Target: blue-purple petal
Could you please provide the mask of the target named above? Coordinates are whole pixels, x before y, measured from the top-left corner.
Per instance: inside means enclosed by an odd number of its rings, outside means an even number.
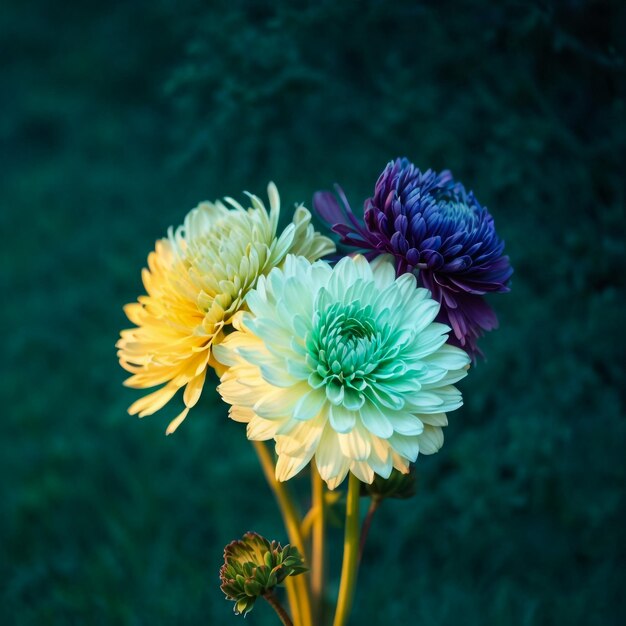
[[[335,187],[340,201],[330,192],[318,192],[314,197],[314,209],[341,237],[342,244],[358,247],[370,258],[382,252],[395,255],[397,273],[412,272],[419,268],[418,277],[423,286],[431,290],[433,297],[441,303],[440,320],[453,328],[452,342],[463,347],[474,358],[481,353],[476,343],[483,333],[497,326],[497,318],[482,296],[489,292],[505,292],[509,290],[509,281],[513,271],[508,257],[504,255],[504,242],[498,237],[492,216],[462,184],[455,181],[449,169],[438,173],[432,170],[422,172],[403,157],[389,163],[376,182],[373,196],[364,202],[364,221],[359,220],[353,213],[341,188]]]

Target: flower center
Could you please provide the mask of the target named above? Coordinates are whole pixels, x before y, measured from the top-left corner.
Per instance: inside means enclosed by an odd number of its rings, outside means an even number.
[[[461,201],[450,200],[446,202],[440,202],[439,206],[439,210],[442,215],[450,221],[456,223],[464,223],[471,228],[478,225],[478,216],[471,206]]]
[[[314,341],[310,355],[316,367],[316,373],[323,381],[328,398],[333,404],[343,404],[349,408],[357,409],[364,403],[363,392],[368,385],[368,376],[377,365],[381,342],[381,338],[373,320],[374,316],[371,305],[363,306],[358,300],[348,305],[337,303],[318,313],[314,330]]]

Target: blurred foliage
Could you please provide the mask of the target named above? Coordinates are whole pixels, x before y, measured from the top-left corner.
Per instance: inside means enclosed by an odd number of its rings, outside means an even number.
[[[577,0],[558,2],[301,2],[153,1],[95,3],[7,2],[0,11],[1,90],[0,163],[3,346],[0,533],[1,624],[163,624],[236,623],[218,588],[223,545],[250,528],[281,539],[281,523],[239,425],[226,420],[226,409],[208,386],[200,407],[172,438],[162,435],[171,413],[136,421],[124,412],[137,393],[123,388],[113,346],[119,329],[128,325],[120,308],[141,293],[140,270],[155,240],[200,200],[262,190],[274,178],[287,207],[338,181],[358,208],[388,159],[405,154],[421,167],[450,168],[493,213],[516,269],[512,294],[493,299],[502,326],[482,343],[488,358],[462,383],[467,405],[452,416],[441,453],[418,461],[418,497],[384,503],[373,520],[352,623],[511,626],[622,624],[624,617],[625,526],[624,407],[624,158],[625,150],[624,3]],[[256,625],[275,623],[269,608],[261,607],[251,618]],[[338,563],[331,562],[330,582],[337,587]],[[240,497],[242,484],[258,498]]]

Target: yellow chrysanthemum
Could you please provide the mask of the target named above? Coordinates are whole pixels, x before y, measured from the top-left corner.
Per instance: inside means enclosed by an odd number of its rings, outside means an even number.
[[[148,255],[148,268],[143,270],[142,277],[147,295],[140,296],[137,303],[128,304],[124,309],[129,319],[137,327],[122,331],[117,347],[121,366],[133,375],[124,382],[128,386],[142,389],[162,385],[160,389],[143,397],[130,406],[129,413],[142,417],[158,411],[183,387],[185,408],[168,426],[167,433],[173,433],[200,397],[208,365],[216,365],[212,358],[212,346],[220,341],[225,327],[240,308],[248,291],[254,287],[258,278],[280,264],[288,253],[301,255],[313,261],[335,250],[332,241],[316,232],[311,224],[311,215],[304,206],[296,206],[292,223],[277,237],[280,201],[276,186],[270,182],[268,189],[270,209],[269,214],[259,197],[249,195],[251,207],[246,209],[230,197],[214,203],[204,202],[187,215],[183,225],[169,230],[168,237],[157,242],[155,250]]]

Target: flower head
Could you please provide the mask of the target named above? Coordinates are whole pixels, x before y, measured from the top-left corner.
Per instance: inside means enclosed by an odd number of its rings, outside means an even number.
[[[228,599],[235,602],[234,610],[236,614],[246,614],[251,611],[257,598],[269,592],[286,578],[307,571],[297,548],[289,545],[283,547],[276,541],[271,542],[254,532],[246,532],[242,539],[234,541],[227,545],[224,551],[224,563],[220,570],[221,589]]]
[[[461,407],[461,395],[452,384],[464,377],[469,360],[464,351],[445,344],[449,327],[434,321],[439,307],[426,290],[417,287],[414,275],[406,274],[396,279],[394,266],[383,257],[371,264],[362,256],[344,258],[333,268],[326,262],[309,263],[306,259],[289,255],[282,269],[274,269],[267,278],[260,279],[255,290],[247,295],[248,312],[235,317],[235,331],[214,349],[216,358],[230,368],[222,375],[219,392],[230,405],[230,418],[247,423],[247,438],[254,440],[275,439],[278,456],[276,477],[285,481],[300,471],[314,456],[318,471],[331,489],[341,483],[349,470],[364,482],[371,483],[375,473],[387,478],[394,467],[406,473],[420,451],[427,454],[436,452],[444,442],[441,427],[447,424],[445,412]]]
[[[183,225],[169,230],[168,237],[157,242],[155,250],[148,257],[148,269],[144,269],[142,276],[147,295],[140,296],[137,303],[127,305],[124,310],[135,328],[123,331],[117,344],[120,364],[133,375],[124,382],[128,386],[141,389],[161,385],[159,389],[137,400],[129,409],[129,413],[142,417],[158,411],[183,387],[185,410],[168,425],[168,434],[174,431],[200,397],[208,366],[216,364],[212,358],[212,346],[220,341],[233,316],[243,305],[246,294],[255,286],[257,279],[282,262],[288,252],[301,254],[312,260],[334,251],[333,242],[313,231],[310,212],[302,206],[296,207],[293,222],[277,237],[280,203],[277,187],[271,182],[268,188],[270,204],[269,213],[260,199],[250,194],[251,207],[246,209],[233,199],[227,197],[224,202],[204,202],[187,215]]]
[[[395,259],[398,276],[408,271],[418,273],[420,282],[442,306],[439,320],[451,324],[456,342],[474,356],[480,354],[476,341],[484,332],[497,327],[497,317],[482,296],[489,292],[506,292],[512,271],[508,257],[503,255],[504,245],[496,233],[493,218],[461,184],[454,181],[449,170],[437,174],[431,170],[422,172],[406,159],[399,159],[389,163],[376,183],[374,195],[365,202],[363,224],[355,217],[342,191],[338,188],[341,205],[331,192],[318,192],[314,198],[314,206],[320,216],[332,225],[332,229],[342,236],[343,243],[370,251],[368,256],[389,252]]]

